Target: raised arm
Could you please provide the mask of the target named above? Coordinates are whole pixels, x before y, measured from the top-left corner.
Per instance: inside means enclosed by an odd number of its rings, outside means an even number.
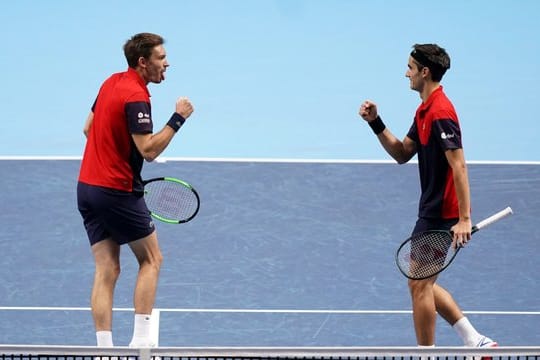
[[[144,134],[132,134],[132,137],[137,148],[145,160],[150,162],[156,159],[166,148],[176,133],[180,128],[184,122],[193,112],[193,106],[187,97],[180,97],[176,103],[176,111],[162,130],[156,133]]]
[[[362,104],[359,110],[359,114],[370,126],[378,138],[383,147],[390,156],[400,164],[408,162],[416,153],[416,143],[406,135],[402,142],[391,133],[391,132],[384,124],[378,113],[376,104],[366,99]]]

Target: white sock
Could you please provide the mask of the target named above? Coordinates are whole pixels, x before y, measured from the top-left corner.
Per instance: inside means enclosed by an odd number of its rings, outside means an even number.
[[[478,333],[466,317],[463,317],[452,326],[462,340],[465,346],[476,346],[479,340],[481,339],[482,335]]]
[[[418,348],[433,348],[435,347],[434,343],[433,345],[417,345]],[[421,355],[420,360],[432,360],[431,357],[427,356],[422,356]]]
[[[136,347],[139,346],[149,346],[151,341],[150,337],[151,325],[151,315],[147,314],[135,314],[134,321],[134,327],[132,340],[130,346]]]
[[[100,347],[112,347],[113,345],[112,335],[112,331],[98,331],[96,332],[97,346]]]

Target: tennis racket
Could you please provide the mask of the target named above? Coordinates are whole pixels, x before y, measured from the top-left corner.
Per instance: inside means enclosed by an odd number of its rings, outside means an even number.
[[[185,223],[193,219],[199,211],[200,203],[200,199],[198,194],[194,188],[187,182],[171,177],[159,177],[150,179],[144,181],[144,195],[146,203],[151,213],[151,216],[166,223],[174,224]]]
[[[451,249],[453,236],[451,231],[439,230],[435,230],[418,233],[413,235],[402,243],[398,249],[395,258],[397,266],[403,275],[410,279],[417,280],[425,279],[438,274],[447,268],[452,262],[461,248]],[[471,232],[472,234],[501,219],[513,213],[512,208],[509,207],[481,221],[472,228]]]

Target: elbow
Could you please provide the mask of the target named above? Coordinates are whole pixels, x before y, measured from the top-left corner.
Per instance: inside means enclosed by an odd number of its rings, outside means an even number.
[[[409,162],[409,161],[412,157],[413,156],[406,155],[400,154],[402,155],[395,156],[394,158],[399,165],[405,164]]]
[[[145,161],[149,162],[153,162],[158,156],[160,154],[154,151],[142,151],[141,154]]]
[[[145,144],[140,144],[138,147],[136,144],[136,148],[143,159],[148,162],[152,162],[158,157],[159,153],[159,152],[154,149],[149,142]]]
[[[156,156],[155,156],[147,154],[148,155],[143,155],[144,160],[148,162],[152,162],[158,157]]]
[[[153,162],[161,153],[164,150],[165,146],[160,145],[160,142],[155,139],[151,134],[137,134],[133,136],[134,144],[139,153],[144,160],[148,162]]]

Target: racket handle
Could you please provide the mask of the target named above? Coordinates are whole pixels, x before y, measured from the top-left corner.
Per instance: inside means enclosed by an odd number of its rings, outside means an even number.
[[[511,207],[508,207],[491,216],[481,221],[476,225],[473,228],[473,232],[477,231],[501,219],[509,215],[513,214],[513,209],[512,211]]]

